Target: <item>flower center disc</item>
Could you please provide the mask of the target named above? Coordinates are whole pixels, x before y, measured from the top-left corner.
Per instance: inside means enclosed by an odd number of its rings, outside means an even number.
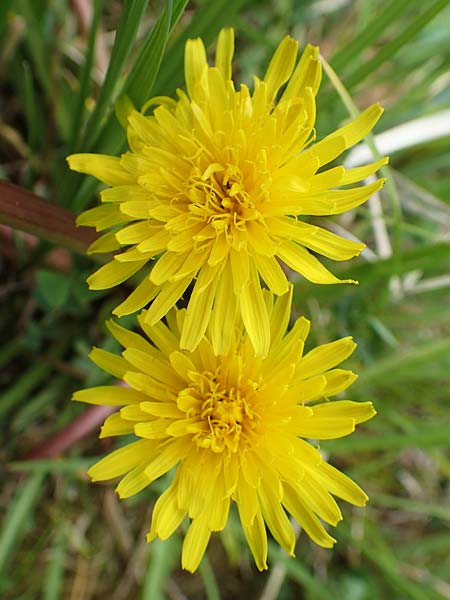
[[[247,396],[256,388],[251,385],[244,390],[237,386],[224,384],[220,377],[219,371],[215,374],[207,372],[192,374],[192,385],[181,392],[178,401],[178,407],[186,411],[186,416],[194,424],[190,429],[198,446],[202,448],[209,448],[214,452],[218,453],[227,449],[233,453],[237,452],[240,446],[247,440],[249,435],[259,421],[258,415],[253,411]]]

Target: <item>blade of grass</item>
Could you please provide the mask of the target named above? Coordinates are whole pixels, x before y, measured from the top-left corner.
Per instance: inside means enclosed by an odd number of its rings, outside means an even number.
[[[247,4],[250,0],[216,0],[212,2],[207,2],[196,12],[188,25],[167,52],[164,63],[164,69],[159,72],[153,91],[154,95],[172,95],[181,84],[183,79],[184,46],[188,38],[201,37],[206,45],[213,41],[220,28],[226,25],[230,25],[241,9]]]
[[[136,59],[123,85],[122,92],[130,97],[139,107],[151,96],[153,84],[160,67],[169,34],[178,21],[186,5],[188,0],[177,0],[167,2],[166,7],[143,42]],[[99,137],[97,144],[97,150],[102,153],[119,154],[125,145],[125,134],[114,113],[111,113]],[[99,185],[96,179],[89,177],[84,179],[78,190],[71,201],[70,206],[76,213],[83,209]],[[73,174],[79,182],[77,174]],[[72,195],[69,191],[68,195],[69,199]]]
[[[212,568],[207,555],[204,555],[199,567],[199,571],[203,582],[206,594],[207,600],[220,600],[221,597],[218,584]]]
[[[86,472],[100,457],[94,456],[87,458],[72,457],[66,458],[58,458],[34,460],[14,461],[7,464],[8,470],[26,473],[44,474],[51,473],[58,473],[77,474],[81,472]]]
[[[14,550],[19,544],[24,534],[37,502],[44,480],[44,474],[40,473],[35,473],[29,477],[18,486],[14,497],[10,503],[9,507],[4,516],[3,526],[0,533],[0,590],[5,583],[6,571],[6,567],[13,557]]]
[[[385,188],[390,201],[393,217],[393,252],[395,262],[399,254],[400,246],[402,237],[401,234],[402,212],[399,197],[393,180],[390,176],[389,168],[383,167],[380,171],[386,179],[386,184]],[[329,63],[321,56],[320,59],[326,73],[352,118],[356,118],[360,113],[344,85]],[[365,140],[372,153],[375,160],[378,160],[382,158],[377,149],[374,140],[373,134],[369,133],[366,137]]]
[[[37,15],[38,3],[31,2],[31,0],[20,0],[17,4],[19,10],[25,18],[27,35],[25,37],[25,41],[28,47],[31,59],[34,65],[36,75],[41,84],[48,99],[52,99],[52,83],[50,77],[50,71],[48,67],[49,48],[47,42],[47,36],[43,35],[42,24],[45,20],[42,15]]]
[[[337,455],[342,455],[365,451],[386,451],[414,446],[422,448],[445,447],[450,447],[450,441],[447,427],[437,428],[434,423],[430,425],[421,425],[420,430],[410,434],[401,433],[389,433],[383,432],[383,435],[365,436],[355,436],[340,439],[337,441],[330,441],[322,442],[323,447]]]
[[[26,371],[10,386],[8,390],[3,393],[0,399],[0,416],[2,416],[6,413],[16,404],[20,404],[37,385],[44,380],[51,371],[51,367],[45,364],[38,363],[33,365]]]
[[[403,47],[427,25],[432,19],[436,17],[439,13],[449,2],[449,0],[436,0],[431,4],[429,4],[427,9],[421,14],[401,32],[393,37],[391,41],[382,45],[380,49],[373,58],[365,62],[350,75],[345,81],[346,87],[350,89],[363,82],[368,76],[391,58],[397,51]]]
[[[383,359],[378,360],[374,365],[368,366],[362,371],[358,379],[358,386],[364,386],[369,385],[383,380],[383,378],[389,379],[390,383],[403,380],[407,377],[411,369],[419,369],[424,365],[431,361],[435,362],[440,355],[447,355],[450,351],[450,338],[435,341],[416,347],[408,352],[400,352]]]
[[[179,558],[180,550],[180,543],[177,536],[172,536],[165,540],[156,539],[152,543],[150,549],[148,566],[143,585],[141,598],[144,600],[165,600],[166,596],[164,590],[165,582],[170,572]]]
[[[39,102],[40,102],[35,93],[33,79],[29,64],[25,61],[23,64],[23,79],[24,101],[25,114],[27,126],[27,133],[28,145],[31,150],[36,150],[39,142],[42,138],[40,129]]]
[[[77,145],[81,129],[80,125],[83,117],[85,101],[89,90],[90,79],[93,63],[95,46],[98,29],[99,21],[101,17],[103,8],[104,0],[94,0],[94,9],[92,21],[87,42],[85,58],[79,80],[79,86],[75,101],[75,108],[73,112],[73,119],[71,125],[71,134],[70,132],[71,148],[74,149]]]
[[[414,0],[395,0],[387,4],[383,2],[383,6],[363,30],[356,36],[342,49],[335,54],[330,61],[333,67],[337,71],[341,71],[358,56],[371,44],[377,41],[380,35],[384,34],[387,28],[395,23],[395,19],[402,15],[409,5],[415,4]]]
[[[394,508],[399,508],[405,511],[418,513],[426,515],[430,517],[435,517],[444,520],[450,520],[450,510],[448,506],[443,506],[401,497],[378,493],[372,493],[370,496],[372,506],[377,507],[375,506]],[[449,546],[450,544],[450,537],[449,539]]]
[[[65,544],[64,523],[63,523],[57,528],[55,542],[49,553],[49,562],[44,576],[42,594],[42,600],[57,600],[62,597],[61,593],[64,573],[64,564],[66,552]]]
[[[155,79],[160,67],[161,61],[164,54],[168,38],[173,25],[172,20],[173,3],[171,0],[166,2],[166,6],[147,37],[141,47],[138,55],[128,76],[124,86],[124,91],[139,108],[150,98]],[[177,3],[177,12],[179,17],[187,4],[187,0]]]
[[[104,125],[108,110],[112,105],[117,94],[119,81],[123,73],[126,62],[133,47],[138,30],[148,4],[148,0],[126,0],[118,25],[107,72],[93,112],[87,123],[84,134],[78,148],[86,152],[92,150]]]

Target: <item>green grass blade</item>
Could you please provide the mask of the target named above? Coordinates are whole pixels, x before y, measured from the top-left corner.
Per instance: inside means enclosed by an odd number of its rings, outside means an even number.
[[[40,99],[36,96],[32,74],[28,62],[23,62],[23,79],[24,101],[25,114],[27,125],[27,131],[28,145],[31,150],[36,150],[42,138],[42,134],[40,130],[40,118],[38,113],[40,106]]]
[[[8,463],[8,469],[12,471],[37,474],[58,473],[62,473],[75,474],[86,471],[101,457],[92,456],[88,458],[74,457],[64,458],[15,461]]]
[[[144,600],[165,600],[164,585],[167,578],[175,563],[179,560],[180,548],[180,543],[178,537],[172,536],[166,540],[155,539],[150,546],[149,561],[148,566],[143,585],[141,598]]]
[[[159,70],[162,58],[164,53],[171,28],[173,25],[172,19],[173,1],[168,1],[165,8],[142,45],[138,55],[124,85],[124,91],[132,100],[139,109],[150,98],[156,76]],[[187,1],[182,2],[178,2],[178,9],[183,11]]]
[[[38,384],[44,380],[51,371],[51,367],[45,364],[38,363],[34,364],[17,379],[10,387],[7,391],[3,393],[0,399],[0,416],[2,416],[8,412],[15,404],[19,405]]]
[[[330,61],[335,70],[340,71],[343,69],[365,50],[370,45],[377,41],[380,35],[384,34],[387,28],[393,25],[396,18],[402,15],[409,5],[414,4],[414,0],[393,0],[387,6],[385,2],[382,8],[363,30],[355,37],[341,50],[334,55]]]
[[[212,568],[207,555],[204,555],[199,567],[199,571],[203,581],[205,589],[207,600],[220,600],[221,597],[218,584]]]
[[[222,27],[230,24],[249,0],[216,0],[212,2],[208,2],[203,5],[201,10],[197,11],[186,28],[167,52],[164,64],[164,69],[160,71],[155,84],[154,95],[172,95],[181,84],[183,80],[184,46],[188,38],[201,37],[206,45],[212,42]]]
[[[75,149],[80,133],[85,101],[88,93],[92,68],[94,59],[94,53],[97,34],[99,22],[101,17],[104,0],[95,0],[93,16],[88,38],[84,63],[80,75],[78,92],[75,101],[75,107],[73,113],[73,117],[71,125],[70,142],[70,147]]]
[[[26,23],[27,32],[26,41],[30,54],[30,58],[34,65],[36,75],[42,86],[47,97],[52,99],[52,85],[48,63],[49,49],[46,40],[48,39],[44,34],[42,25],[45,20],[42,15],[38,15],[39,6],[31,0],[20,0],[17,3],[18,9],[22,14]]]
[[[437,0],[429,5],[428,9],[420,15],[398,35],[394,36],[390,42],[382,45],[380,49],[374,57],[363,64],[352,73],[349,77],[345,79],[345,84],[349,89],[361,83],[373,72],[386,62],[400,49],[404,46],[426,26],[449,2],[449,0]]]
[[[55,542],[49,553],[49,562],[44,577],[42,593],[42,600],[57,600],[62,597],[61,590],[63,582],[65,557],[66,553],[65,548],[65,541],[64,526],[62,525],[57,529]]]
[[[30,518],[32,514],[44,481],[44,475],[41,473],[37,473],[30,476],[18,486],[16,493],[5,514],[2,528],[0,534],[0,588],[4,585],[5,579],[5,570],[8,563],[12,558],[14,548],[19,544],[28,524]]]
[[[330,441],[322,442],[323,447],[330,450],[337,455],[344,455],[362,451],[382,451],[397,450],[413,446],[419,447],[423,449],[437,447],[450,447],[450,440],[447,427],[439,428],[434,424],[421,425],[420,430],[410,433],[394,433],[378,432],[372,436],[364,435],[347,437],[334,441]]]
[[[372,506],[376,506],[392,508],[398,508],[409,512],[413,512],[426,515],[429,517],[433,517],[448,521],[450,520],[450,508],[446,506],[438,505],[392,495],[379,493],[372,493],[370,497]],[[448,541],[450,547],[450,538]]]
[[[143,42],[135,62],[122,88],[123,93],[129,95],[138,107],[151,97],[153,85],[159,70],[170,32],[177,23],[187,4],[187,0],[177,0],[174,2],[170,1]],[[124,146],[125,140],[125,133],[112,112],[97,142],[97,151],[114,155],[119,154]],[[89,199],[94,193],[99,184],[94,178],[84,178],[70,205],[76,213],[84,209]],[[83,147],[83,152],[87,149]]]
[[[105,123],[108,111],[112,109],[112,104],[117,95],[119,83],[127,60],[132,49],[139,28],[149,0],[128,0],[124,6],[118,26],[107,72],[97,100],[95,108],[86,126],[85,133],[78,147],[85,152],[92,150]]]
[[[412,371],[423,368],[427,363],[435,362],[442,355],[447,355],[450,351],[450,337],[446,339],[435,341],[416,347],[412,351],[395,354],[383,359],[378,360],[374,365],[366,367],[360,374],[358,381],[358,385],[362,387],[367,385],[379,383],[381,381],[388,380],[390,384],[404,380],[409,378]]]

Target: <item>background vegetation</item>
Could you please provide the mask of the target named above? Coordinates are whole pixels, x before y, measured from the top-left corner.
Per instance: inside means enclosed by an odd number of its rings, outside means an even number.
[[[325,75],[318,100],[318,138],[323,137],[349,116],[348,112],[380,100],[387,110],[375,132],[378,153],[391,155],[389,182],[378,199],[327,226],[363,239],[369,248],[360,259],[341,265],[341,273],[361,280],[360,286],[320,287],[297,281],[295,311],[314,320],[312,344],[352,334],[360,346],[348,366],[361,373],[350,397],[372,400],[380,414],[351,437],[321,445],[331,461],[358,481],[372,497],[367,509],[343,507],[344,519],[335,534],[339,542],[333,552],[316,547],[300,533],[295,559],[288,559],[274,544],[270,549],[270,571],[258,575],[249,556],[235,515],[223,535],[214,537],[198,574],[191,576],[179,570],[180,536],[147,546],[145,540],[152,504],[163,482],[122,503],[117,500],[112,485],[90,485],[84,470],[117,443],[115,439],[98,440],[96,429],[58,454],[42,451],[46,442],[85,412],[87,407],[69,402],[73,390],[105,382],[105,377],[86,358],[92,344],[113,348],[102,324],[123,291],[88,292],[84,279],[93,269],[92,258],[2,225],[0,229],[0,415],[3,442],[0,451],[5,470],[1,477],[0,596],[9,599],[180,599],[220,598],[380,600],[386,598],[428,600],[450,598],[449,407],[450,338],[450,12],[449,1],[376,0],[213,0],[153,2],[134,0],[2,0],[0,7],[0,176],[74,212],[95,203],[96,181],[68,171],[64,157],[75,150],[120,153],[125,143],[113,111],[113,103],[124,91],[140,106],[150,95],[171,94],[182,81],[182,51],[186,38],[200,35],[210,44],[222,25],[234,25],[237,33],[236,80],[250,82],[253,72],[262,75],[270,55],[285,33],[317,45],[340,77],[332,83]],[[359,155],[353,151],[346,160],[356,164]]]

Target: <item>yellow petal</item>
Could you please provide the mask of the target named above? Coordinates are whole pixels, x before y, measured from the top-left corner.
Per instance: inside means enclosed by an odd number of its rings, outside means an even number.
[[[318,58],[318,47],[307,44],[297,65],[283,94],[280,99],[280,102],[293,98],[301,94],[304,89],[308,87],[312,89],[315,96],[320,85],[321,75],[321,64]]]
[[[389,163],[389,157],[385,157],[375,162],[365,166],[350,169],[346,169],[345,173],[341,180],[340,185],[346,185],[361,181],[371,176],[382,167]]]
[[[150,201],[153,197],[149,190],[135,183],[135,185],[118,185],[101,191],[100,194],[101,201],[107,203],[118,203],[133,200]]]
[[[247,541],[255,561],[257,567],[259,571],[267,570],[267,536],[263,518],[261,512],[258,510],[252,523],[250,524],[242,521],[242,517],[241,516],[242,527]],[[238,508],[240,509],[240,504],[238,504]]]
[[[154,285],[150,280],[149,275],[144,277],[144,278],[127,298],[112,311],[114,315],[119,317],[133,313],[145,306],[156,296],[160,288]]]
[[[146,440],[140,440],[126,445],[118,449],[113,451],[96,463],[88,470],[88,474],[93,481],[101,481],[115,478],[125,473],[133,468],[151,455],[156,446],[155,442]]]
[[[330,343],[319,346],[310,351],[302,360],[297,370],[297,376],[303,379],[314,375],[321,374],[339,364],[351,355],[356,347],[355,343],[351,337],[346,337]]]
[[[312,540],[322,547],[331,548],[334,544],[337,541],[328,534],[314,513],[305,503],[301,496],[294,491],[289,485],[284,484],[284,491],[283,504],[289,512],[302,527]]]
[[[332,466],[325,462],[323,462],[316,470],[316,477],[320,478],[323,485],[334,495],[356,506],[365,506],[367,502],[368,498],[367,496],[361,488],[347,476]]]
[[[286,331],[291,317],[291,307],[293,291],[293,285],[289,284],[288,289],[288,293],[283,295],[276,300],[274,307],[270,315],[271,339],[272,348],[279,342]]]
[[[154,379],[168,385],[173,385],[175,386],[182,383],[179,377],[174,371],[170,364],[168,364],[162,357],[158,359],[156,353],[149,354],[148,352],[135,348],[128,347],[124,350],[123,355],[126,360],[140,371],[150,376]]]
[[[326,418],[350,418],[354,420],[356,424],[364,422],[372,418],[377,414],[371,402],[356,402],[345,400],[340,400],[321,404],[314,406],[313,410],[315,415]]]
[[[177,495],[177,486],[175,481],[158,499],[153,507],[151,528],[147,536],[147,541],[150,542],[156,534],[162,540],[169,538],[175,531],[181,523],[186,514],[186,510],[178,508]]]
[[[203,515],[193,520],[185,537],[182,548],[182,568],[193,573],[198,567],[206,550],[211,534],[211,532],[208,528],[206,522],[206,515]]]
[[[219,70],[225,80],[230,80],[232,77],[232,60],[234,52],[234,30],[231,28],[225,28],[220,31],[217,43],[215,59],[215,65]]]
[[[259,273],[269,288],[274,294],[281,295],[285,294],[288,291],[289,285],[286,275],[275,258],[271,256],[264,256],[255,254],[253,258],[254,261]]]
[[[327,397],[333,396],[341,392],[346,389],[356,380],[358,376],[354,373],[350,371],[341,369],[334,369],[324,374],[326,381],[326,387],[323,395]]]
[[[123,358],[114,354],[99,348],[94,347],[89,354],[90,360],[96,364],[101,369],[111,374],[121,380],[130,367],[129,363]]]
[[[91,244],[87,250],[87,254],[100,253],[105,253],[114,251],[120,249],[120,244],[118,243],[114,232],[108,232],[98,238]]]
[[[155,348],[142,336],[119,325],[112,318],[106,322],[106,326],[111,333],[124,348],[130,347],[131,348],[136,348],[153,356],[155,355]]]
[[[365,245],[361,243],[345,239],[322,228],[287,217],[272,219],[270,223],[270,228],[272,233],[297,242],[306,247],[312,250],[335,260],[347,260],[357,255],[364,249]]]
[[[67,157],[66,159],[69,165],[70,169],[93,176],[108,185],[115,186],[131,184],[136,183],[135,178],[127,171],[122,167],[120,158],[105,155],[84,153],[85,154],[74,154]]]
[[[278,257],[287,265],[294,270],[313,283],[324,284],[349,283],[354,283],[354,280],[340,280],[335,276],[311,254],[305,249],[293,242],[284,242],[279,245],[277,252]]]
[[[189,300],[180,341],[180,347],[189,351],[193,351],[197,346],[204,334],[210,318],[210,314],[217,286],[217,278],[213,277],[218,271],[218,267],[210,267],[206,265],[201,270]],[[210,280],[213,276],[212,282],[205,287],[205,282]]]
[[[190,276],[175,282],[165,283],[162,287],[146,314],[146,323],[153,325],[157,322],[172,309],[175,304],[185,291],[192,280]]]
[[[342,514],[336,502],[319,480],[315,476],[317,468],[307,469],[303,480],[296,485],[291,486],[296,492],[305,501],[305,505],[309,505],[319,518],[335,527],[342,519]]]
[[[171,469],[186,456],[189,449],[189,447],[184,439],[176,439],[178,440],[171,441],[160,450],[158,454],[147,466],[145,471],[148,478],[152,481],[156,479]]]
[[[145,220],[136,222],[123,228],[115,234],[119,243],[123,245],[136,244],[154,235],[157,231],[155,231],[155,227],[150,220]],[[158,231],[162,227],[158,224]]]
[[[201,39],[197,38],[198,39],[191,39],[186,42],[184,64],[186,88],[191,99],[195,99],[195,90],[197,85],[208,66],[207,64],[205,48]]]
[[[99,437],[100,439],[113,436],[125,435],[133,432],[133,424],[123,419],[120,413],[114,413],[107,418],[104,423],[101,429]]]
[[[186,258],[186,254],[180,254],[172,252],[165,252],[158,260],[152,270],[150,276],[151,281],[157,285],[160,285],[168,281],[179,269],[183,264]],[[166,234],[169,232],[163,232]]]
[[[210,335],[215,355],[228,353],[234,336],[237,322],[238,301],[233,289],[233,283],[229,260],[219,277],[214,303],[214,309],[211,314],[210,325]]]
[[[283,547],[290,556],[294,556],[294,551],[296,540],[293,528],[284,510],[279,501],[275,499],[269,490],[263,484],[259,490],[259,498],[261,503],[262,515],[276,541]]]
[[[109,289],[123,282],[133,275],[138,271],[147,263],[147,259],[129,262],[121,262],[114,260],[101,267],[87,279],[88,284],[90,289],[96,290]]]
[[[263,80],[267,86],[267,96],[270,103],[280,88],[290,77],[294,69],[298,50],[298,42],[287,35],[282,41],[276,50],[271,60]]]
[[[146,321],[146,311],[143,311],[138,317],[139,324],[146,334],[147,336],[160,351],[167,357],[169,357],[171,353],[179,348],[179,340],[176,329],[170,326],[168,327],[164,322],[160,321],[150,326]]]
[[[255,351],[256,356],[263,356],[267,355],[270,345],[270,328],[269,319],[257,273],[253,263],[250,267],[250,278],[247,284],[242,289],[239,298],[240,309],[245,328],[247,332]]]
[[[145,472],[146,468],[146,463],[135,466],[120,482],[116,488],[116,491],[121,499],[127,498],[136,494],[149,485],[150,481]]]
[[[81,390],[75,392],[72,397],[73,400],[79,401],[91,404],[113,406],[121,406],[134,403],[138,403],[146,400],[146,396],[130,388],[119,386],[99,386],[97,387]]]
[[[372,130],[382,114],[384,110],[379,103],[376,103],[367,108],[357,117],[341,128],[333,132],[332,136],[341,136],[345,138],[347,148],[353,146],[365,137]]]
[[[86,226],[95,227],[97,231],[103,231],[103,230],[129,221],[131,219],[126,215],[125,215],[120,211],[120,207],[115,205],[102,205],[82,212],[77,218],[75,223],[79,226]]]
[[[170,419],[158,419],[150,421],[137,423],[134,427],[134,431],[135,435],[147,439],[163,439],[168,437],[167,430],[169,426],[173,421]]]

